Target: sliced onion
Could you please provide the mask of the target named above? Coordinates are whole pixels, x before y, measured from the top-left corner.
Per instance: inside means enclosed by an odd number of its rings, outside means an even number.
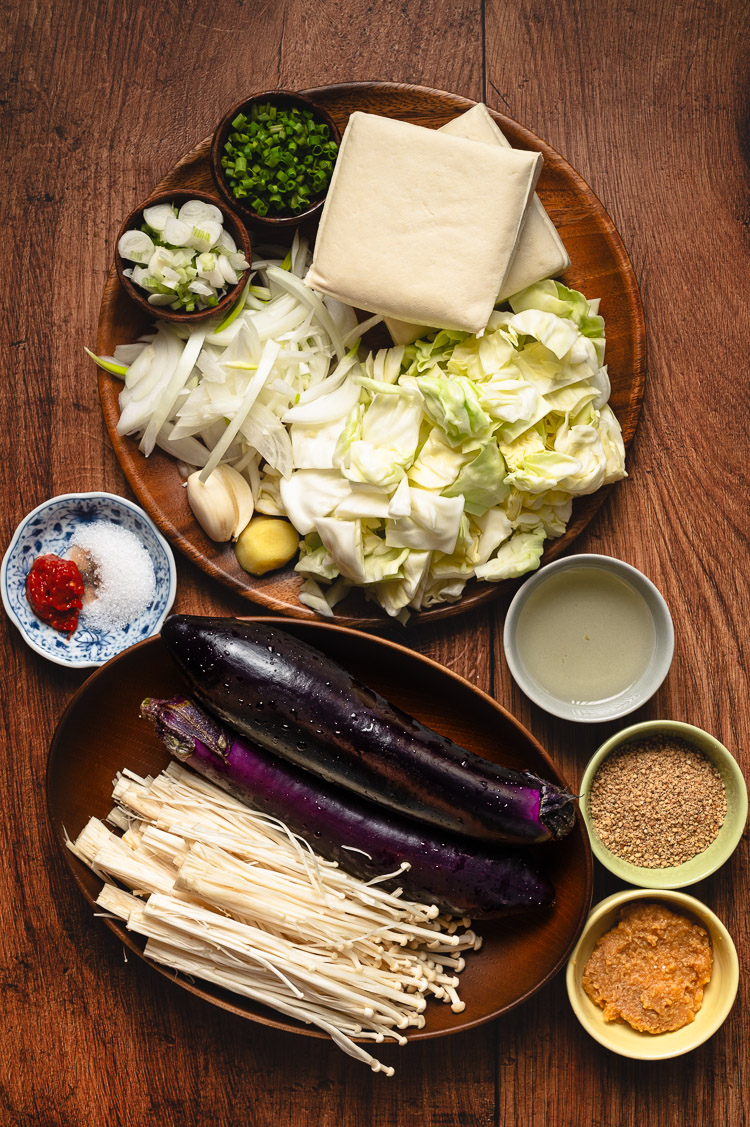
[[[182,247],[189,245],[189,241],[192,235],[192,230],[191,226],[174,216],[170,216],[165,224],[164,233],[164,239],[173,246]]]
[[[220,209],[214,205],[197,199],[188,201],[180,207],[178,214],[179,219],[190,226],[199,225],[207,221],[223,225],[223,216]]]
[[[174,216],[174,210],[171,204],[165,203],[161,203],[144,209],[143,213],[143,217],[147,225],[156,231],[163,232],[168,219]]]
[[[193,247],[202,252],[210,251],[220,238],[222,231],[221,224],[209,219],[203,219],[192,225],[189,236],[186,240],[186,245]]]
[[[225,229],[224,229],[216,245],[216,249],[220,250],[228,255],[237,253],[237,246],[235,241],[231,234]]]
[[[118,243],[118,252],[122,258],[138,263],[148,262],[154,253],[155,247],[150,237],[145,232],[134,230],[124,232]]]
[[[231,285],[236,285],[238,281],[238,277],[231,265],[226,255],[222,254],[218,258],[217,267],[225,282]]]

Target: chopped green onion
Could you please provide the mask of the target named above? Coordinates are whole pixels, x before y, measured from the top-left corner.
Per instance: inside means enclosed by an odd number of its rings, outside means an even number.
[[[326,124],[317,120],[310,111],[264,103],[251,106],[250,121],[241,113],[232,122],[233,130],[225,143],[221,164],[235,198],[247,200],[247,205],[261,217],[300,214],[324,194],[332,175],[338,148]]]
[[[110,374],[122,377],[126,376],[128,371],[128,366],[116,363],[116,362],[107,360],[97,355],[87,348],[84,347],[84,350],[91,359],[101,368]]]
[[[242,291],[238,300],[224,319],[213,332],[217,334],[225,330],[237,317],[245,306],[250,286],[249,280]]]

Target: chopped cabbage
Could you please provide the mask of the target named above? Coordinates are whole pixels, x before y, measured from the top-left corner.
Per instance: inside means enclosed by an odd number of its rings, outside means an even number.
[[[359,334],[352,309],[307,290],[302,281],[310,256],[305,240],[297,238],[288,259],[260,261],[263,285],[247,285],[245,303],[222,323],[195,328],[158,323],[153,336],[116,350],[113,372],[125,371],[118,432],[138,436],[147,453],[157,443],[208,476],[217,464],[230,464],[248,479],[258,512],[288,517],[303,539],[296,569],[304,579],[300,601],[327,617],[352,586],[360,586],[391,615],[404,622],[411,610],[459,599],[470,578],[498,582],[538,568],[546,539],[564,534],[575,498],[625,476],[625,453],[619,424],[608,403],[610,384],[604,361],[604,325],[597,303],[553,280],[543,281],[511,297],[507,306],[494,312],[482,337],[440,329],[411,345],[369,352],[346,349]]]

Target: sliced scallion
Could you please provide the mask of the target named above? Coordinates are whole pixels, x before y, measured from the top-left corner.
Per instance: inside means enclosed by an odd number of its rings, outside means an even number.
[[[84,347],[84,351],[100,368],[109,373],[123,378],[127,375],[128,369],[127,365],[120,364],[97,355],[87,348]]]
[[[234,239],[222,227],[222,212],[214,205],[198,200],[189,200],[178,209],[172,204],[160,204],[144,209],[142,229],[125,232],[118,243],[118,251],[122,259],[136,264],[124,270],[125,276],[147,293],[149,304],[189,312],[213,308],[249,265],[243,254],[238,253]]]
[[[314,200],[324,193],[332,175],[338,147],[325,123],[317,120],[310,111],[263,103],[252,106],[249,119],[241,113],[232,122],[233,130],[226,141],[221,163],[235,198],[248,201],[248,206],[260,216],[298,214],[308,209]]]

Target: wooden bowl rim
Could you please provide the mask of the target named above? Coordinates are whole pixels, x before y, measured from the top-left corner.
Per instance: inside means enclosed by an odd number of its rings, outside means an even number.
[[[248,217],[248,221],[270,234],[275,230],[295,227],[318,216],[322,210],[330,183],[320,197],[305,211],[298,215],[261,217],[241,200],[235,198],[228,184],[221,163],[221,156],[232,122],[236,116],[257,102],[278,100],[282,104],[296,105],[310,110],[327,125],[336,144],[340,146],[341,134],[329,112],[305,94],[283,88],[273,90],[260,91],[246,97],[234,105],[221,119],[212,136],[210,151],[210,160],[212,175],[219,191],[224,199]]]
[[[156,204],[177,202],[175,197],[185,196],[184,202],[190,199],[197,199],[218,207],[224,217],[224,226],[241,246],[244,256],[252,269],[252,247],[250,237],[240,218],[218,197],[199,189],[193,190],[180,189],[166,190],[156,189],[137,207],[132,210],[121,226],[116,238],[114,258],[116,271],[121,285],[134,303],[150,317],[174,323],[190,324],[210,319],[228,310],[239,297],[245,284],[248,271],[244,271],[237,282],[219,301],[216,306],[195,312],[175,311],[168,307],[151,305],[142,291],[125,275],[123,261],[118,249],[120,240],[125,232],[135,228],[145,209]]]
[[[363,642],[397,652],[408,660],[427,667],[434,673],[446,676],[462,688],[476,695],[504,718],[541,758],[550,779],[564,786],[568,785],[555,763],[533,734],[497,700],[464,677],[433,659],[397,642],[333,623],[266,616],[235,616],[244,621],[302,630],[311,633],[310,643],[315,644],[315,633],[319,631],[348,636],[356,646]],[[93,688],[97,679],[106,675],[114,662],[131,660],[133,652],[161,642],[161,634],[143,640],[119,654],[93,672],[70,699],[56,725],[48,751],[45,776],[45,791],[47,815],[53,837],[76,884],[89,906],[96,906],[82,877],[91,871],[67,849],[65,828],[58,825],[53,784],[55,762],[68,719],[84,696]],[[409,1042],[431,1039],[469,1030],[510,1012],[535,994],[562,970],[576,945],[589,914],[593,893],[593,857],[586,828],[579,810],[573,832],[581,835],[584,860],[584,892],[578,914],[569,939],[557,961],[535,985],[508,1005],[466,1021],[458,1014],[456,1027],[440,1029],[419,1029],[409,1033]],[[105,916],[102,920],[118,939],[152,969],[197,997],[239,1017],[283,1031],[329,1040],[327,1034],[312,1027],[294,1024],[274,1016],[272,1010],[253,1014],[231,1001],[232,995],[226,991],[226,998],[214,996],[198,984],[147,958],[135,937],[122,922]]]

